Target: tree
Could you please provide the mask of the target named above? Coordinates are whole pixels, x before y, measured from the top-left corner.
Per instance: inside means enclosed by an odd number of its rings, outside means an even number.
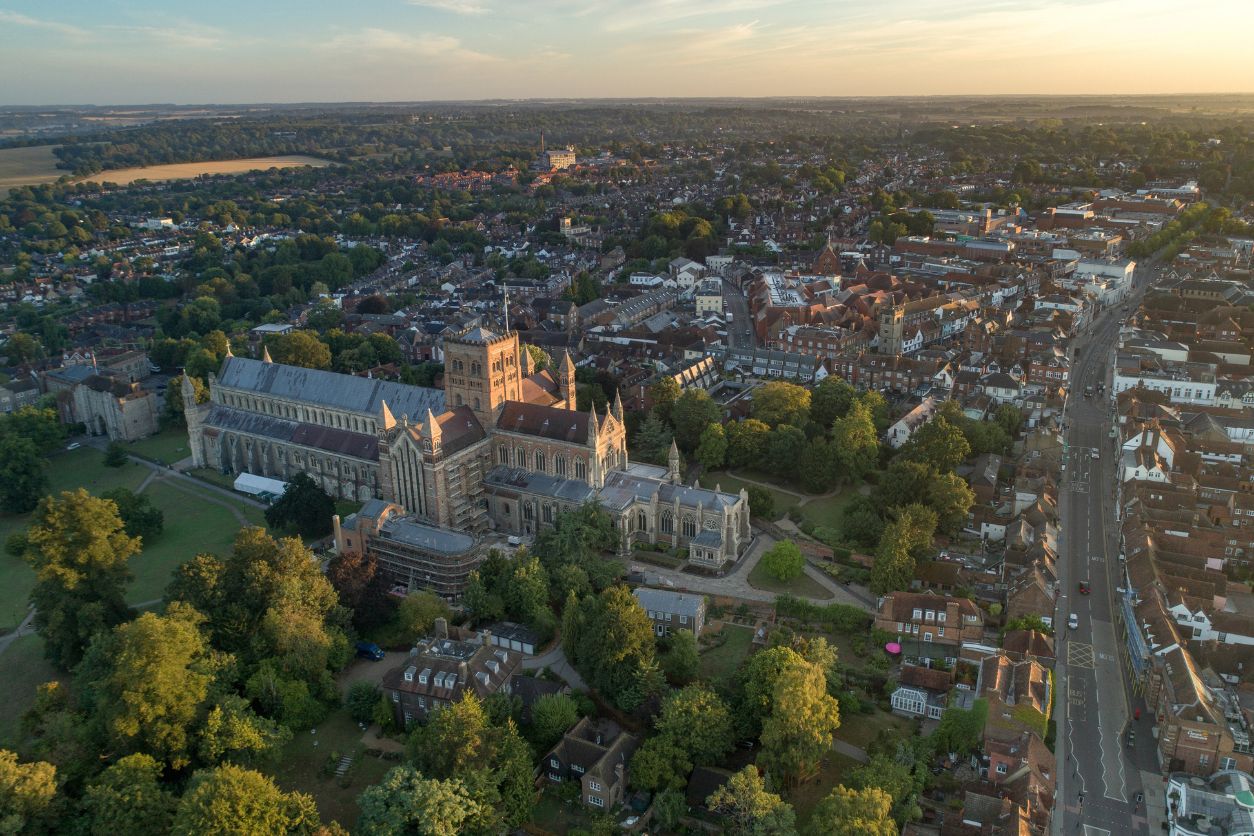
[[[475,826],[490,818],[490,814],[461,781],[456,779],[444,780],[426,778],[411,765],[403,765],[392,768],[378,784],[367,788],[359,798],[360,815],[358,831],[385,836],[453,836],[474,831]]]
[[[333,516],[335,512],[335,502],[318,483],[305,473],[299,473],[290,480],[284,494],[265,511],[266,522],[272,527],[281,528],[291,525],[303,536],[310,539],[325,536],[331,532]]]
[[[923,786],[927,770],[921,767],[913,749],[907,745],[899,745],[897,755],[875,754],[868,763],[854,769],[850,774],[850,783],[855,789],[864,790],[874,788],[882,791],[891,797],[893,805],[893,817],[899,824],[917,817],[918,808],[914,799]],[[928,741],[920,739],[921,744],[926,745]]]
[[[655,649],[652,622],[635,597],[625,586],[615,585],[602,591],[599,596],[586,596],[572,608],[568,603],[564,626],[564,642],[568,657],[590,684],[628,710],[635,707],[622,704],[629,690],[654,663]]]
[[[858,395],[858,400],[870,409],[877,433],[881,435],[888,429],[892,422],[889,406],[883,394],[876,390],[870,389]]]
[[[928,463],[897,457],[892,460],[887,468],[880,476],[874,492],[875,500],[881,509],[903,506],[927,497],[935,474],[934,470]]]
[[[844,416],[836,418],[832,423],[831,452],[837,480],[845,484],[861,481],[874,470],[879,458],[879,440],[870,406],[862,401],[854,400]]]
[[[685,390],[674,403],[671,410],[671,422],[674,426],[676,442],[684,452],[689,453],[695,451],[707,427],[720,421],[722,416],[720,408],[705,390],[697,388]]]
[[[81,488],[73,492],[64,492],[58,497],[45,497],[40,503],[28,532],[26,559],[36,571],[36,582],[31,598],[37,609],[34,625],[45,641],[45,652],[56,664],[69,668],[78,662],[92,635],[122,622],[131,615],[123,594],[132,576],[126,562],[140,551],[140,540],[126,534],[113,502],[93,497]]]
[[[754,738],[760,735],[763,722],[772,712],[775,690],[784,670],[793,665],[801,664],[805,661],[793,648],[782,645],[768,648],[752,655],[741,668],[739,676],[741,681],[740,700],[735,716],[741,738]]]
[[[123,466],[128,463],[129,457],[126,448],[118,442],[113,442],[108,445],[104,459],[104,465],[115,468]]]
[[[269,759],[292,738],[292,732],[274,721],[256,714],[247,700],[235,694],[225,694],[209,709],[199,731],[197,753],[201,763],[212,765],[228,760],[242,764],[254,763]]]
[[[656,413],[651,415],[642,423],[635,436],[632,447],[632,459],[655,464],[666,464],[673,438],[673,431]]]
[[[276,786],[272,779],[260,773],[229,764],[200,771],[193,776],[188,792],[179,801],[170,833],[174,836],[258,836],[262,834],[292,834],[312,832],[320,823],[315,803],[311,797],[299,792],[285,793]]]
[[[656,736],[646,740],[636,751],[631,760],[628,773],[632,787],[651,792],[666,789],[678,790],[684,787],[694,766],[685,753],[673,740],[664,736]]]
[[[727,444],[726,460],[729,467],[739,468],[748,467],[757,467],[766,456],[770,435],[770,426],[753,418],[728,424],[726,428]]]
[[[827,797],[820,801],[813,813],[806,832],[815,836],[840,833],[856,833],[871,836],[898,836],[898,827],[892,816],[892,798],[884,791],[876,787],[868,787],[858,791],[838,784]]]
[[[710,471],[719,469],[724,465],[728,444],[724,427],[718,423],[710,423],[701,434],[695,455],[697,460],[705,470]]]
[[[810,420],[825,429],[832,427],[834,421],[845,416],[857,397],[856,390],[842,378],[834,376],[825,377],[811,392]]]
[[[67,426],[61,422],[56,410],[52,408],[39,408],[32,406],[25,406],[0,420],[0,434],[17,436],[32,441],[38,453],[45,455],[58,449],[66,438]]]
[[[37,359],[44,354],[43,347],[35,337],[26,333],[18,332],[11,335],[6,342],[4,348],[9,364],[13,366],[20,366]]]
[[[446,602],[433,593],[426,591],[421,591],[408,594],[397,607],[396,621],[406,643],[410,643],[431,632],[437,618],[451,618],[452,614],[451,610]]]
[[[762,519],[769,520],[775,519],[774,506],[774,495],[769,489],[756,485],[750,485],[746,490],[751,515]]]
[[[538,346],[530,344],[525,344],[524,348],[530,355],[534,370],[538,372],[552,367],[552,361],[551,357],[545,350]]]
[[[171,379],[167,387],[165,398],[165,419],[169,422],[180,424],[185,423],[185,406],[183,400],[182,386],[185,375],[180,375]],[[194,396],[196,405],[208,402],[209,398],[209,389],[202,380],[195,377],[191,377]]]
[[[869,497],[860,494],[855,496],[842,508],[840,522],[840,534],[845,541],[867,549],[874,548],[881,538],[885,525],[884,521],[879,512],[880,506]]]
[[[975,500],[975,496],[965,479],[952,472],[935,474],[931,480],[925,497],[926,503],[938,516],[937,526],[940,531],[951,536],[959,533],[968,521],[968,514]]]
[[[878,595],[907,588],[914,576],[918,559],[924,555],[930,547],[936,529],[937,517],[934,511],[919,504],[912,504],[897,510],[897,517],[886,526],[876,553],[871,574],[871,590]]]
[[[753,391],[752,404],[753,417],[772,427],[784,424],[802,428],[809,420],[811,399],[809,390],[795,384],[778,381],[771,381]]]
[[[834,448],[829,444],[826,438],[821,435],[811,439],[804,454],[796,464],[795,468],[801,487],[808,493],[817,494],[826,491],[831,487],[837,472],[833,465]]]
[[[776,579],[782,581],[787,581],[800,576],[804,573],[805,559],[797,545],[792,540],[781,540],[764,553],[761,559],[768,572]]]
[[[665,698],[655,726],[659,735],[669,740],[696,765],[717,764],[734,746],[735,734],[730,710],[720,697],[704,685],[693,684],[671,693]]]
[[[798,427],[788,424],[779,424],[770,433],[765,464],[771,472],[780,475],[787,475],[795,471],[797,464],[802,458],[808,446],[804,432]]]
[[[668,425],[671,421],[671,414],[673,406],[680,396],[681,389],[678,383],[673,377],[665,376],[660,378],[649,386],[647,392],[648,398],[652,405],[652,414]]]
[[[172,604],[165,615],[144,612],[137,620],[116,627],[111,636],[98,638],[101,647],[93,646],[91,653],[101,653],[109,673],[93,685],[105,697],[100,704],[101,719],[111,743],[123,751],[146,752],[179,770],[192,761],[194,725],[201,712],[214,676],[208,645],[199,628],[204,616],[184,604]]]
[[[48,485],[41,458],[32,440],[5,433],[0,436],[0,510],[14,514],[26,513],[36,507],[42,497],[47,493]]]
[[[659,793],[655,798],[653,807],[654,813],[654,818],[662,829],[666,831],[676,831],[688,808],[685,796],[681,791],[666,789]]]
[[[828,694],[826,673],[818,664],[803,660],[786,666],[774,687],[772,712],[763,723],[761,739],[763,749],[758,761],[787,785],[794,785],[810,778],[816,773],[823,758],[830,749],[834,733],[840,724],[838,702]]]
[[[914,432],[909,441],[903,446],[899,455],[906,459],[929,465],[939,472],[953,471],[970,453],[970,445],[960,429],[942,416],[938,416]]]
[[[543,752],[548,750],[560,740],[564,733],[578,721],[579,715],[577,704],[568,694],[544,694],[531,708],[531,738],[537,750]]]
[[[962,756],[974,751],[980,747],[988,712],[988,703],[986,699],[980,699],[975,702],[970,710],[951,706],[945,710],[938,725],[930,739],[937,754],[952,753]]]
[[[367,632],[384,624],[396,609],[393,599],[388,595],[389,583],[385,575],[378,570],[378,563],[374,555],[364,550],[358,551],[345,550],[334,556],[328,564],[326,577],[338,593],[341,604],[353,610],[353,624],[359,632]]]
[[[695,637],[691,631],[681,629],[670,635],[667,649],[661,658],[661,669],[672,684],[681,685],[686,684],[696,677],[699,664],[699,654]]]
[[[163,765],[148,754],[138,753],[123,757],[109,767],[87,787],[84,799],[84,809],[90,822],[91,836],[113,836],[117,834],[133,834],[137,836],[164,836],[169,832],[176,804],[175,798],[161,782]]]
[[[163,533],[164,513],[154,506],[147,495],[138,495],[125,488],[118,488],[102,493],[101,498],[114,501],[127,534],[140,539],[142,545]]]
[[[360,723],[367,723],[372,722],[374,709],[378,702],[381,692],[374,683],[367,681],[359,681],[352,684],[349,689],[345,700],[345,704],[351,717]]]
[[[265,343],[274,362],[314,369],[328,369],[331,365],[331,352],[329,347],[310,331],[299,330],[286,334],[273,337]]]
[[[792,807],[781,799],[779,795],[768,791],[756,768],[751,765],[732,775],[728,782],[713,793],[706,802],[710,810],[724,817],[728,833],[734,836],[787,836],[795,833],[795,814]]]
[[[19,834],[45,832],[41,825],[55,826],[55,822],[49,820],[57,788],[55,767],[46,762],[19,763],[14,752],[0,748],[0,834]]]

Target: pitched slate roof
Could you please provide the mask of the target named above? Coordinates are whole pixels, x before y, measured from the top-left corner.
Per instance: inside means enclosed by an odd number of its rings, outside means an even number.
[[[572,410],[515,401],[507,401],[496,424],[499,430],[547,438],[553,440],[578,443],[586,443],[588,439],[589,414]]]
[[[236,357],[226,357],[218,376],[218,385],[375,416],[379,414],[381,402],[385,400],[394,416],[408,415],[416,420],[425,415],[428,409],[439,415],[445,408],[444,391],[374,379]]]
[[[207,427],[236,432],[244,435],[264,437],[371,461],[378,461],[378,443],[374,436],[314,425],[236,409],[213,403],[204,421]]]

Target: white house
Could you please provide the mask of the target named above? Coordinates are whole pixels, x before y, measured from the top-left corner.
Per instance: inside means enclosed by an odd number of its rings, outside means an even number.
[[[937,410],[937,401],[931,397],[927,397],[888,429],[886,436],[888,444],[894,449],[899,449],[907,443],[915,431],[931,420]]]

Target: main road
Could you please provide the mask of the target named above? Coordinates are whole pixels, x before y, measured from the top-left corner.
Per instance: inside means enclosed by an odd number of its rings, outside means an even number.
[[[1053,832],[1060,834],[1081,832],[1088,836],[1148,832],[1140,768],[1152,768],[1151,722],[1134,720],[1133,697],[1120,650],[1124,628],[1117,614],[1120,582],[1119,535],[1114,496],[1117,460],[1111,404],[1112,367],[1122,314],[1117,306],[1099,314],[1076,341],[1067,405],[1064,411],[1064,449],[1059,498],[1060,528],[1059,590],[1056,617],[1056,669],[1057,769]],[[1127,308],[1133,311],[1158,268],[1139,267]],[[1096,393],[1090,398],[1083,393],[1090,385]],[[1074,613],[1077,627],[1067,625]],[[1082,582],[1089,591],[1080,593]]]

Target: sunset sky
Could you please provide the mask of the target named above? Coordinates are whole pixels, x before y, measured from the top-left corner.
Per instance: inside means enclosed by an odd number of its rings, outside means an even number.
[[[0,0],[0,104],[411,100],[509,98],[683,96],[810,96],[1047,93],[1254,92],[1254,61],[1249,59],[1254,0],[968,0],[951,4],[928,0],[355,0],[224,0],[194,3],[177,0]]]

